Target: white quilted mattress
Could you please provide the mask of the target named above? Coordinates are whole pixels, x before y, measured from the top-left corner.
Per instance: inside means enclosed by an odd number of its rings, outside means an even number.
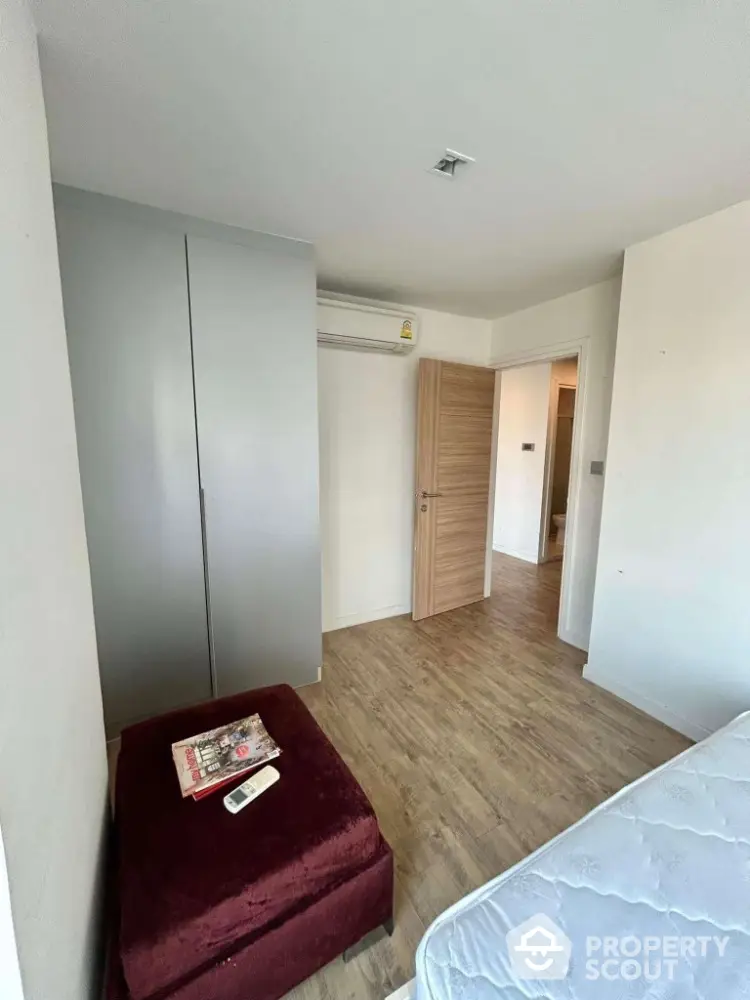
[[[431,925],[417,951],[416,1000],[518,1000],[525,997],[573,1000],[731,1000],[750,999],[750,711],[714,735],[624,789],[525,860],[451,907]]]

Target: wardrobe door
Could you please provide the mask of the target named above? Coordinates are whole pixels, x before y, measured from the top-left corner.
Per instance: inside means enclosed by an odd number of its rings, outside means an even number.
[[[187,235],[200,466],[204,494],[211,628],[217,689],[220,696],[278,682],[300,685],[317,680],[321,659],[320,558],[319,550],[317,372],[314,265],[310,247],[284,240],[259,238],[259,246],[235,245]]]
[[[64,303],[105,715],[109,736],[130,722],[211,697],[192,373],[188,294],[184,236],[95,211],[81,210],[58,200],[57,221]]]

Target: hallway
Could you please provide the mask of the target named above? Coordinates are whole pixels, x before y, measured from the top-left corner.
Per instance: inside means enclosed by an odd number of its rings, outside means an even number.
[[[397,870],[396,929],[392,938],[383,938],[347,964],[338,959],[289,995],[297,1000],[381,1000],[413,975],[414,953],[426,926],[447,906],[529,853],[624,785],[685,748],[687,740],[581,678],[585,654],[557,639],[556,626],[561,562],[538,566],[495,553],[491,599],[415,623],[406,615],[328,633],[324,638],[323,681],[299,691],[370,797],[385,836],[394,850]]]

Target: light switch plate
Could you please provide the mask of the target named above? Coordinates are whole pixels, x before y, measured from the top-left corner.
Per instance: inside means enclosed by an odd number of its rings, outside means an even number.
[[[533,452],[535,449],[535,443],[522,443],[521,450],[525,452]]]
[[[590,472],[592,475],[603,476],[604,472],[604,460],[593,460],[590,465]]]

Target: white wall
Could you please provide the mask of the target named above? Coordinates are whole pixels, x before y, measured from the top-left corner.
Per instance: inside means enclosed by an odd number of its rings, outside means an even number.
[[[0,0],[0,340],[0,426],[2,482],[0,493],[0,809],[10,885],[11,902],[26,1000],[83,1000],[94,995],[94,953],[98,940],[100,874],[107,787],[106,761],[91,598],[56,247],[46,129],[35,36],[23,0]],[[10,996],[12,969],[0,969],[0,996]]]
[[[626,254],[616,361],[610,444],[589,664],[585,675],[696,738],[750,707],[750,615],[748,611],[750,548],[750,394],[747,372],[750,365],[750,201],[628,249]]]
[[[323,626],[326,631],[410,611],[411,593],[415,473],[415,448],[418,357],[424,356],[484,365],[489,357],[491,322],[424,310],[414,310],[420,318],[419,346],[408,356],[394,356],[329,348],[319,348],[319,374],[322,574],[323,578]]]
[[[573,477],[571,489],[576,491],[578,515],[577,530],[566,529],[566,549],[564,571],[566,575],[568,606],[564,608],[561,623],[563,638],[581,648],[588,648],[600,522],[603,478],[589,474],[590,461],[605,459],[620,287],[620,279],[613,279],[497,320],[493,324],[491,364],[505,364],[542,355],[548,352],[568,353],[577,345],[584,345],[586,373],[579,371],[579,413],[583,422],[581,454],[576,456],[578,471]]]
[[[5,1000],[23,1000],[23,991],[10,903],[10,892],[2,833],[0,828],[0,996]]]
[[[503,371],[500,380],[495,498],[494,507],[493,549],[535,563],[539,561],[539,540],[542,514],[549,415],[551,364],[543,363]],[[535,451],[523,452],[520,445],[524,442],[534,443]]]

